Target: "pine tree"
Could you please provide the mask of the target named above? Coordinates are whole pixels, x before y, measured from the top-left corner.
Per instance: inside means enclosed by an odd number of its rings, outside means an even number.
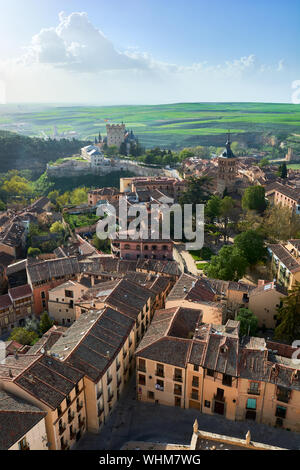
[[[288,296],[282,300],[281,306],[278,309],[278,317],[277,317],[279,324],[275,329],[275,333],[274,338],[277,340],[286,341],[289,343],[298,338],[300,334],[300,282],[296,282],[294,288],[290,290]]]

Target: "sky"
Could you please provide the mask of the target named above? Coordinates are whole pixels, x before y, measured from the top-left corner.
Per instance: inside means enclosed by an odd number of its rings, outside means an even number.
[[[118,104],[153,104],[178,102],[229,101],[292,102],[293,90],[300,81],[299,45],[300,41],[300,0],[129,0],[125,2],[120,0],[25,0],[0,0],[0,103],[26,102],[31,103],[58,103],[103,105]]]

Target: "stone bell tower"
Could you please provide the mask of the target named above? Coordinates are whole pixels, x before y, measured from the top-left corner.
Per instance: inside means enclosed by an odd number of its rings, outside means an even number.
[[[217,190],[218,194],[223,195],[225,188],[229,193],[234,191],[235,187],[236,178],[237,170],[236,166],[237,160],[231,149],[230,132],[228,132],[228,136],[225,149],[218,158],[218,167],[217,186]]]

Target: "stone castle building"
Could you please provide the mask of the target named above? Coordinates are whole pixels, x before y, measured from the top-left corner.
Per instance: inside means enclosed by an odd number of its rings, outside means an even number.
[[[228,138],[226,143],[226,147],[222,153],[218,158],[217,186],[217,192],[222,195],[224,193],[225,189],[229,192],[234,191],[235,187],[236,180],[237,174],[237,159],[233,153],[231,149],[230,135],[228,132]]]
[[[107,143],[108,147],[112,146],[116,146],[118,149],[123,142],[124,142],[126,129],[125,128],[125,124],[121,123],[123,124],[108,124],[106,125],[107,137]]]

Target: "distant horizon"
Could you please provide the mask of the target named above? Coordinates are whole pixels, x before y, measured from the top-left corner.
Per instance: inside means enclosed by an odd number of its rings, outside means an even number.
[[[105,104],[97,104],[90,102],[36,102],[14,102],[0,103],[0,107],[9,106],[20,106],[24,105],[30,106],[30,105],[34,106],[38,105],[43,106],[62,106],[72,107],[78,106],[101,107],[111,107],[148,106],[164,106],[168,105],[201,104],[262,104],[266,105],[270,104],[287,105],[299,106],[299,104],[290,102],[278,101],[212,101],[204,101],[200,100],[198,101],[182,101],[166,102],[152,103],[139,103]]]

